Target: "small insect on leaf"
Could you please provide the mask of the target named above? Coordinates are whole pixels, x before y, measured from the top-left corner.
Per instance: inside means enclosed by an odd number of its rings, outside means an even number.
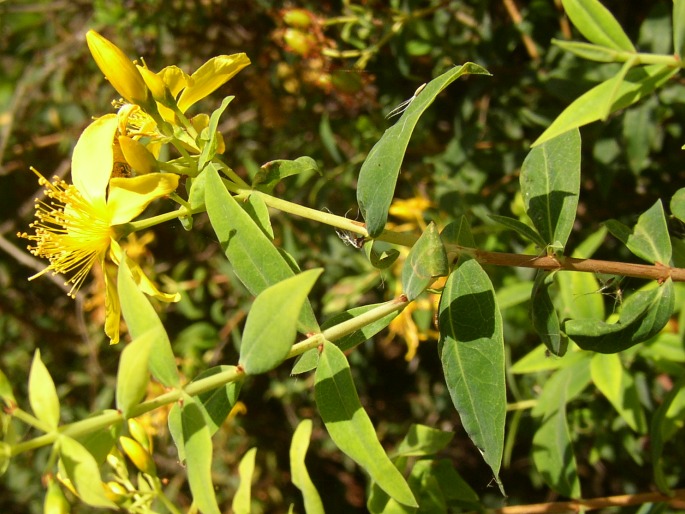
[[[365,236],[341,229],[336,229],[336,233],[339,238],[344,242],[346,246],[351,246],[357,249],[361,249],[364,244],[366,239]]]
[[[395,116],[402,114],[410,105],[417,97],[425,87],[427,84],[425,83],[418,87],[413,96],[406,100],[402,102],[396,107],[386,115],[386,119],[389,119]]]

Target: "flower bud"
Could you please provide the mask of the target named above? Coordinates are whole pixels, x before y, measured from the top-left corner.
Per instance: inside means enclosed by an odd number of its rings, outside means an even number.
[[[298,8],[283,10],[282,13],[282,18],[284,23],[288,26],[303,29],[310,27],[312,23],[313,13],[306,9]]]
[[[119,136],[118,139],[122,154],[129,165],[140,174],[145,174],[159,171],[158,162],[150,151],[140,142],[126,136]]]
[[[91,30],[86,35],[87,43],[91,53],[97,65],[118,93],[129,102],[141,105],[147,105],[148,89],[144,80],[137,68],[119,48],[95,31]]]
[[[70,511],[70,505],[66,499],[62,490],[57,480],[50,479],[48,485],[47,491],[43,506],[43,514],[68,514]]]
[[[152,441],[149,435],[142,424],[135,419],[129,418],[127,421],[129,432],[133,438],[138,442],[149,452],[151,451],[152,447]]]
[[[156,475],[156,467],[151,455],[145,450],[141,444],[134,440],[125,436],[120,436],[119,441],[125,453],[133,463],[141,472],[154,476]]]
[[[143,79],[150,91],[154,99],[164,105],[171,107],[175,102],[175,101],[162,77],[145,67],[144,66],[136,65]]]
[[[284,33],[283,39],[289,49],[294,53],[304,57],[312,53],[312,52],[316,47],[316,40],[312,34],[306,33],[296,29],[287,28]]]
[[[118,505],[120,505],[126,500],[128,495],[128,491],[120,484],[111,480],[110,482],[103,484],[105,495],[106,497]]]

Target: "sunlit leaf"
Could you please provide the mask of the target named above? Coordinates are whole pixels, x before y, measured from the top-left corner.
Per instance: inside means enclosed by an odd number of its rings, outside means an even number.
[[[221,514],[215,496],[211,472],[213,449],[209,429],[206,424],[201,409],[191,397],[186,396],[181,411],[182,434],[185,451],[187,476],[194,503],[203,514]]]
[[[78,493],[81,500],[91,506],[118,509],[116,505],[106,497],[98,465],[93,456],[77,441],[61,434],[58,441],[60,458],[68,477]]]
[[[117,375],[116,398],[117,407],[127,419],[130,415],[130,410],[138,404],[145,395],[149,379],[148,369],[150,352],[153,344],[158,335],[158,330],[154,327],[150,331],[145,332],[128,344],[121,353]]]
[[[319,269],[312,269],[268,287],[257,296],[248,315],[242,337],[239,362],[247,374],[259,374],[270,370],[283,362],[294,342],[297,334],[297,317],[301,310],[314,283],[323,270]]]
[[[293,484],[302,492],[305,510],[306,514],[324,514],[324,508],[319,494],[308,473],[305,463],[305,457],[308,448],[312,430],[312,422],[308,418],[300,422],[293,435],[290,448],[290,465],[292,480]]]
[[[159,317],[149,301],[136,285],[126,264],[126,260],[122,259],[119,269],[118,278],[118,289],[122,312],[132,338],[135,339],[144,335],[153,339],[149,356],[149,368],[152,375],[164,385],[168,387],[174,387],[179,385],[180,381],[175,359],[169,338]]]
[[[226,189],[212,163],[210,163],[204,172],[206,176],[205,199],[208,213],[212,226],[235,273],[241,281],[253,295],[257,295],[268,287],[295,275],[288,263],[249,215],[241,208],[233,197]],[[307,300],[299,316],[299,329],[305,333],[316,332],[319,328],[310,304]]]
[[[322,174],[315,160],[307,156],[303,156],[293,160],[277,160],[271,161],[263,165],[252,181],[253,187],[261,190],[268,191],[272,190],[275,185],[283,179],[290,176],[307,172],[312,172]]]
[[[28,395],[32,411],[37,418],[44,423],[51,429],[56,429],[59,424],[60,414],[60,404],[54,382],[47,368],[40,358],[40,350],[36,349],[34,355],[29,376]]]
[[[636,51],[632,43],[610,11],[605,8],[598,0],[562,0],[564,9],[574,25],[591,43],[610,48],[631,52]]]
[[[454,437],[454,432],[447,432],[423,425],[419,424],[413,424],[409,427],[409,431],[400,444],[395,450],[395,454],[402,456],[424,456],[436,454],[447,446]]]
[[[251,510],[251,488],[254,471],[257,448],[251,448],[243,456],[238,466],[239,470],[240,482],[239,486],[235,493],[232,503],[232,509],[235,514],[250,514]]]
[[[402,283],[403,291],[407,297],[411,301],[424,291],[436,277],[445,276],[448,272],[447,256],[435,223],[430,223],[409,252],[402,269]]]
[[[615,354],[603,354],[597,353],[593,355],[590,369],[593,382],[602,393],[610,402],[632,430],[642,434],[647,433],[647,422],[635,382],[632,376],[624,367],[619,356]]]
[[[403,505],[417,507],[416,501],[404,478],[390,460],[378,440],[373,426],[367,414],[361,406],[352,378],[347,360],[341,350],[331,343],[325,343],[315,375],[315,392],[317,407],[331,438],[338,448],[361,466],[371,477],[383,491]]]
[[[357,198],[362,215],[366,222],[366,227],[371,237],[376,237],[383,231],[394,194],[396,183],[407,146],[413,131],[421,115],[433,102],[439,93],[460,76],[467,74],[489,74],[484,68],[472,63],[467,63],[462,66],[457,66],[426,84],[415,93],[414,97],[401,118],[385,132],[369,153],[360,171],[357,189]]]
[[[533,326],[536,331],[545,345],[553,355],[559,356],[563,356],[566,352],[568,341],[565,335],[561,333],[559,319],[549,293],[549,289],[552,285],[554,281],[554,273],[547,271],[538,271],[536,276],[531,294],[531,300],[530,313]]]
[[[198,405],[204,410],[205,420],[212,436],[220,427],[236,403],[243,381],[232,381],[224,385],[198,395],[196,398]],[[235,366],[221,365],[207,369],[198,374],[191,383],[224,372],[237,370]]]
[[[629,250],[637,256],[651,263],[660,263],[664,265],[669,265],[672,253],[672,248],[665,215],[662,203],[660,199],[639,217],[636,225],[632,230],[621,223],[614,220],[607,221],[606,225],[610,232],[627,246]]]
[[[526,211],[540,235],[545,241],[545,245],[559,244],[564,247],[572,230],[577,208],[580,185],[581,145],[580,135],[577,129],[560,135],[532,149],[527,156],[521,168],[520,185]]]

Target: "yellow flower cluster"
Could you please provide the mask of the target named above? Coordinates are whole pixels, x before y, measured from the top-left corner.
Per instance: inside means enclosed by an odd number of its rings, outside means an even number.
[[[18,234],[34,243],[28,247],[33,254],[49,261],[49,265],[31,280],[49,272],[68,275],[69,295],[74,296],[95,264],[102,267],[105,284],[105,332],[113,343],[118,343],[121,312],[117,288],[116,267],[125,259],[135,281],[142,292],[166,302],[179,301],[180,295],[160,292],[136,262],[125,254],[117,241],[132,230],[130,223],[153,201],[175,193],[183,169],[192,169],[192,162],[176,169],[157,160],[161,143],[173,139],[172,135],[183,131],[167,131],[171,124],[186,128],[186,136],[177,142],[181,152],[199,154],[201,148],[194,137],[209,124],[209,116],[203,115],[190,122],[183,115],[189,107],[214,91],[250,63],[244,53],[212,58],[190,76],[175,67],[169,67],[156,74],[147,68],[131,62],[120,49],[95,31],[89,31],[86,36],[91,53],[102,72],[125,101],[117,113],[99,117],[85,129],[74,148],[71,171],[73,185],[57,178],[51,183],[34,170],[45,189],[46,200],[36,203],[36,221],[29,226],[35,232]]]

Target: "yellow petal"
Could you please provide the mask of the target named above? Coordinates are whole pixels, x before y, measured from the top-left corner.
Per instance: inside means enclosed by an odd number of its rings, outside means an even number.
[[[114,44],[93,30],[89,30],[86,35],[87,44],[94,59],[102,72],[116,90],[120,94],[129,102],[139,104],[145,104],[148,92],[145,82],[133,62]]]
[[[191,76],[193,80],[193,84],[185,88],[181,94],[178,103],[181,112],[185,112],[189,107],[201,99],[209,95],[229,80],[241,70],[251,63],[249,59],[244,53],[229,55],[224,55],[215,57],[209,60],[203,65]]]
[[[176,98],[180,92],[194,82],[190,76],[182,70],[176,66],[168,66],[161,70],[158,74],[163,80],[174,98]]]
[[[138,264],[125,254],[124,255],[134,281],[139,289],[146,294],[159,300],[170,303],[180,301],[181,297],[179,293],[167,293],[161,292],[149,278],[145,274]]]
[[[129,222],[141,213],[151,202],[172,192],[178,187],[179,176],[171,173],[154,173],[131,178],[113,178],[110,182],[110,190],[107,202],[107,207],[112,214],[111,224],[115,225]]]
[[[86,200],[98,208],[104,208],[106,197],[106,190],[113,166],[113,142],[118,123],[117,116],[113,114],[109,114],[97,119],[86,128],[81,135],[74,149],[72,159],[72,179],[75,186]]]
[[[102,264],[104,273],[105,285],[105,325],[104,327],[105,333],[110,339],[110,344],[118,344],[120,336],[121,308],[118,295],[117,282],[117,278],[118,266],[107,263],[103,259]],[[111,244],[117,244],[113,240]]]
[[[125,136],[119,136],[118,139],[120,147],[126,161],[133,169],[142,174],[152,173],[159,171],[159,166],[157,161],[154,156],[143,144],[138,141]]]
[[[136,66],[144,81],[152,94],[153,98],[157,101],[166,101],[166,87],[162,78],[150,70],[137,64]]]

